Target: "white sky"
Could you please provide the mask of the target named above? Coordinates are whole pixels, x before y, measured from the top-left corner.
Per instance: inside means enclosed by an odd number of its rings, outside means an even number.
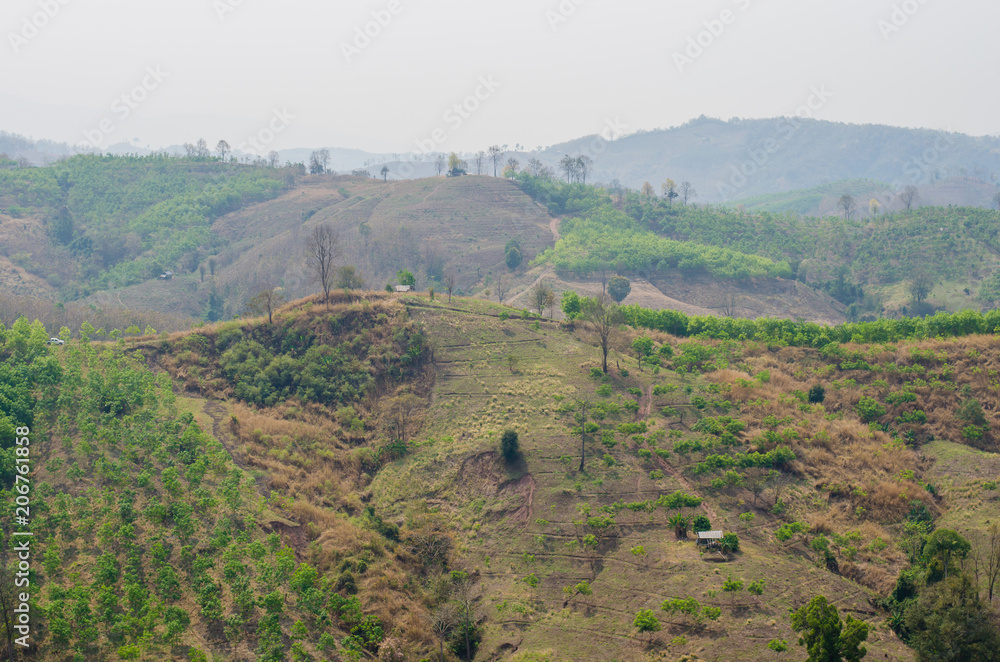
[[[598,132],[616,117],[632,131],[673,126],[703,114],[722,118],[787,116],[808,99],[814,86],[833,94],[814,115],[819,119],[949,129],[978,135],[1000,133],[996,69],[1000,61],[1000,2],[993,0],[533,0],[378,0],[359,2],[307,0],[3,0],[0,10],[0,130],[77,143],[104,125],[114,128],[97,134],[105,145],[132,139],[154,146],[223,138],[236,146],[268,126],[276,108],[295,116],[266,149],[331,146],[409,153],[440,128],[445,136],[436,150],[477,150],[494,143],[535,148]],[[366,48],[348,62],[342,50],[376,13],[398,3],[399,11]],[[726,10],[728,22],[699,57],[679,72],[674,57]],[[114,101],[141,83],[149,66],[168,74],[126,117]],[[501,84],[467,118],[445,119],[445,111],[475,92],[481,77]],[[896,8],[900,30],[884,35]],[[46,23],[34,34],[24,23]],[[567,17],[552,25],[562,6]]]

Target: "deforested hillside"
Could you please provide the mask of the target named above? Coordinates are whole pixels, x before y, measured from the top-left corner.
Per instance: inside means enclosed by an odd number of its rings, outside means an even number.
[[[834,328],[780,320],[728,320],[635,309],[583,298],[561,322],[473,298],[359,293],[298,301],[261,318],[232,321],[179,333],[94,342],[89,326],[64,346],[47,346],[48,329],[23,319],[3,332],[0,352],[1,436],[7,489],[12,485],[15,427],[29,427],[34,477],[37,659],[302,659],[593,660],[620,659],[773,660],[777,650],[799,650],[790,614],[821,596],[858,622],[871,657],[904,661],[942,637],[960,650],[997,636],[986,568],[995,501],[998,443],[996,314],[939,315],[926,321],[865,323]],[[925,614],[941,600],[977,615],[977,629],[955,634]],[[702,547],[694,539],[703,530],[722,532],[718,546]],[[5,532],[17,524],[6,510]]]

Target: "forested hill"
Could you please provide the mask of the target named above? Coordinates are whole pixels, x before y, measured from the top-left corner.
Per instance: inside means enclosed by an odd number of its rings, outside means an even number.
[[[225,243],[211,231],[212,220],[247,204],[272,198],[295,182],[293,171],[242,166],[211,158],[185,159],[156,155],[144,157],[80,155],[44,168],[0,168],[0,271],[24,270],[15,284],[6,283],[8,289],[25,294],[48,294],[57,289],[62,300],[75,300],[99,289],[129,286],[155,277],[166,270],[191,271]]]
[[[560,225],[561,240],[537,259],[563,273],[583,275],[612,271],[657,281],[674,273],[693,275],[706,272],[722,282],[776,277],[797,279],[827,293],[849,307],[849,318],[934,312],[935,308],[951,310],[991,307],[1000,299],[1000,212],[976,207],[923,207],[880,213],[859,218],[855,207],[853,216],[801,217],[792,211],[780,214],[684,203],[646,191],[631,191],[621,187],[610,189],[559,182],[550,177],[521,173],[517,179],[524,190],[553,214],[567,217]]]
[[[813,187],[846,179],[869,179],[900,188],[906,185],[922,186],[940,178],[967,175],[995,184],[995,173],[1000,172],[1000,138],[973,137],[955,133],[872,125],[856,125],[792,117],[787,118],[734,120],[726,121],[702,117],[670,130],[641,131],[609,142],[595,135],[547,148],[539,158],[554,166],[564,155],[588,154],[594,161],[593,180],[608,182],[617,179],[626,186],[639,189],[646,180],[658,187],[667,178],[692,182],[703,202],[714,202]],[[988,196],[978,204],[988,205]],[[617,134],[630,132],[628,126]]]

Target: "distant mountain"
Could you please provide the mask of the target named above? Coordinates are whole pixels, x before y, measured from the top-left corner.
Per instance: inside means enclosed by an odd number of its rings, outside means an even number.
[[[672,129],[641,132],[610,141],[595,135],[551,147],[538,154],[539,159],[555,167],[564,155],[589,155],[595,163],[590,180],[608,182],[615,179],[634,189],[649,181],[659,194],[661,184],[666,178],[693,183],[700,202],[717,202],[810,188],[848,179],[875,180],[895,189],[911,184],[923,186],[948,177],[965,176],[995,185],[1000,167],[1000,139],[993,137],[973,137],[962,134],[874,125],[860,125],[794,118],[725,121],[702,117]]]

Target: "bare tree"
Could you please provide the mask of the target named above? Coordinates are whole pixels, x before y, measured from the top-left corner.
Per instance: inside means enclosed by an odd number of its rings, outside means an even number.
[[[550,320],[554,318],[554,311],[556,307],[557,301],[555,293],[552,289],[549,289],[545,302],[545,306],[549,311]]]
[[[440,176],[445,169],[447,164],[447,160],[445,155],[442,153],[436,155],[434,163],[437,174]]]
[[[424,400],[410,392],[387,399],[382,405],[382,412],[386,426],[395,439],[405,442],[408,438],[407,433],[415,423],[418,410],[424,405]]]
[[[592,406],[592,402],[585,400],[576,400],[569,412],[572,416],[573,422],[579,425],[579,429],[581,436],[581,459],[578,471],[583,472],[585,468],[585,454],[588,411]]]
[[[579,164],[577,160],[567,154],[559,162],[560,169],[566,177],[567,184],[577,179],[579,172]]]
[[[500,165],[505,155],[505,149],[498,145],[493,145],[488,148],[488,153],[493,165],[494,173],[494,177],[498,176]]]
[[[310,174],[322,174],[327,172],[330,158],[330,154],[328,149],[324,148],[322,149],[313,151],[310,156],[309,163],[309,170]]]
[[[683,205],[686,206],[690,200],[692,200],[697,197],[697,192],[689,181],[683,181],[680,186],[679,190]]]
[[[474,155],[473,159],[476,169],[476,175],[482,175],[482,173],[486,158],[486,152],[480,150]]]
[[[204,138],[200,138],[195,144],[196,152],[196,156],[200,158],[206,158],[210,156],[210,151],[207,142]]]
[[[506,275],[502,272],[497,275],[495,283],[495,290],[500,304],[503,304],[504,299],[506,298],[510,290],[511,284]]]
[[[454,631],[458,617],[457,610],[454,605],[446,604],[440,607],[433,613],[431,623],[431,630],[438,639],[439,645],[439,658],[440,662],[444,662],[445,658],[443,652],[444,644]]]
[[[580,178],[582,184],[586,184],[588,174],[592,171],[593,165],[593,161],[588,155],[582,155],[576,158],[576,171]]]
[[[535,308],[538,310],[538,314],[541,316],[547,303],[552,291],[550,286],[543,282],[539,282],[534,286],[530,292],[530,300]]]
[[[911,211],[913,205],[919,198],[919,189],[914,185],[907,185],[898,195],[900,201],[903,205],[905,211]]]
[[[273,324],[273,314],[274,310],[281,306],[287,300],[280,288],[268,288],[255,295],[247,304],[247,309],[250,314],[257,316],[261,316],[266,313],[268,317],[269,324]]]
[[[339,237],[330,224],[323,224],[316,227],[306,241],[305,254],[307,270],[311,274],[312,280],[320,285],[324,294],[324,302],[329,306],[329,294],[334,284],[335,272],[334,265],[335,261],[341,254],[342,250],[339,241]]]
[[[200,282],[204,282],[205,275],[207,271],[207,266],[203,261],[198,268],[200,275]]]
[[[219,155],[220,159],[224,162],[226,161],[226,156],[230,153],[231,149],[229,143],[223,139],[224,140],[219,140],[216,146],[216,150]]]
[[[593,325],[598,336],[602,353],[602,369],[604,373],[608,374],[607,359],[611,343],[619,330],[624,318],[619,307],[604,296],[596,301],[588,303],[583,312],[583,319]]]
[[[846,220],[849,220],[857,207],[855,198],[849,194],[845,194],[838,200],[838,205],[843,212]]]
[[[453,270],[449,270],[445,275],[444,285],[448,296],[448,301],[450,305],[452,297],[456,282],[456,276]]]
[[[278,168],[280,161],[280,154],[275,150],[273,150],[268,153],[267,161],[270,168],[274,169]]]

